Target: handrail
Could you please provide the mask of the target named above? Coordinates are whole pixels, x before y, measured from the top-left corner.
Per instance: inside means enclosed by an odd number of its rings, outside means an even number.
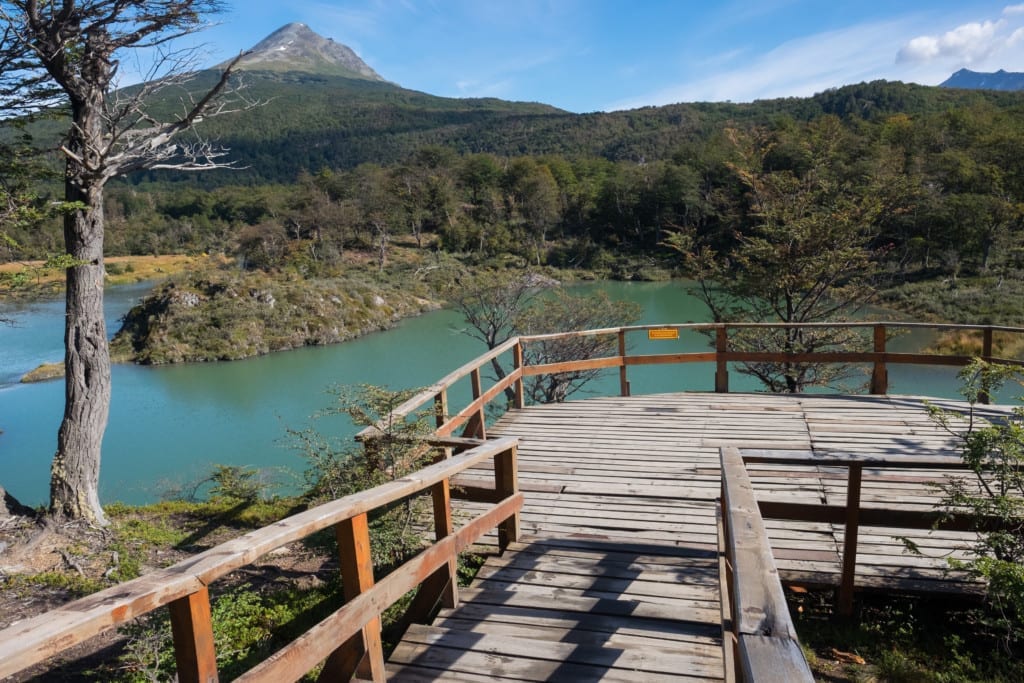
[[[745,682],[774,681],[812,682],[813,676],[800,648],[795,628],[791,619],[764,525],[750,481],[738,449],[724,446],[720,451],[722,478],[721,508],[726,560],[725,584],[732,610],[731,621],[732,653],[728,640],[725,646],[727,659],[731,654],[740,667],[725,666],[727,670],[735,669],[738,678]]]
[[[999,519],[964,515],[950,516],[939,511],[883,509],[861,509],[861,487],[864,468],[884,469],[888,468],[913,469],[967,470],[960,456],[915,456],[876,454],[857,454],[841,452],[821,452],[798,450],[772,450],[744,448],[737,452],[740,462],[783,465],[847,467],[847,492],[845,506],[791,502],[759,502],[759,515],[769,518],[839,524],[844,525],[844,540],[840,584],[837,596],[837,610],[841,616],[852,615],[858,539],[860,525],[920,529],[972,530],[979,525],[999,525]]]
[[[280,675],[285,668],[293,679],[303,675],[310,656],[317,656],[309,668],[328,657],[328,666],[340,666],[338,662],[363,662],[360,674],[380,681],[383,669],[379,621],[381,612],[415,586],[430,583],[429,595],[416,597],[425,606],[427,600],[455,602],[456,554],[497,525],[502,548],[519,537],[518,516],[524,502],[516,480],[517,439],[508,437],[486,441],[459,455],[438,462],[389,483],[324,504],[226,542],[172,566],[110,588],[0,630],[0,679],[22,671],[109,629],[166,605],[170,608],[179,681],[206,681],[217,678],[208,589],[210,583],[278,548],[333,526],[338,540],[346,607],[246,675],[246,680],[268,680],[263,674]],[[434,497],[434,522],[438,541],[374,586],[367,513],[429,489]],[[495,505],[459,529],[453,530],[450,499],[450,478],[490,458],[495,462]]]
[[[386,421],[403,418],[433,401],[438,435],[449,436],[462,426],[465,430],[461,436],[485,438],[484,417],[487,403],[507,389],[514,388],[514,407],[521,408],[524,404],[523,380],[531,376],[608,368],[619,368],[621,396],[631,395],[626,368],[638,365],[673,364],[700,362],[716,363],[715,392],[729,392],[729,363],[747,362],[840,363],[872,364],[870,388],[871,394],[885,394],[888,390],[888,364],[966,366],[974,356],[893,352],[886,349],[888,332],[895,329],[972,330],[983,334],[981,357],[988,361],[1024,367],[1024,361],[993,356],[993,333],[1024,334],[1024,328],[1007,326],[885,321],[841,321],[804,323],[756,322],[650,324],[516,336],[470,361],[407,400],[377,425],[365,428],[356,435],[359,440],[371,439],[386,431]],[[729,350],[729,331],[744,329],[828,329],[873,329],[872,350],[859,351],[779,352],[750,352]],[[585,336],[607,336],[618,335],[618,354],[594,358],[565,359],[555,363],[527,365],[523,362],[527,345]],[[651,354],[628,354],[626,348],[627,334],[660,329],[715,332],[715,344],[712,350]],[[513,355],[513,369],[485,392],[480,385],[484,365],[511,351]],[[449,415],[448,390],[467,377],[473,381],[473,400],[453,416]],[[989,397],[983,394],[979,399],[985,403]]]

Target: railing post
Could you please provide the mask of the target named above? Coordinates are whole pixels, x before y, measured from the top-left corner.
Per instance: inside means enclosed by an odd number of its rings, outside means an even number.
[[[518,479],[517,446],[513,444],[509,449],[495,455],[494,465],[496,494],[501,498],[506,498],[518,492]],[[499,549],[503,553],[510,543],[518,541],[520,536],[520,515],[517,511],[510,517],[499,523],[498,530]]]
[[[521,409],[525,407],[524,384],[521,374],[514,384],[514,398],[513,407],[517,409]],[[524,353],[522,341],[518,341],[513,348],[513,364],[514,370],[522,370],[524,362]]]
[[[879,358],[874,361],[870,390],[872,394],[881,395],[886,394],[888,389],[887,370],[887,366],[883,358]],[[886,329],[885,325],[874,325],[874,335],[873,344],[874,352],[878,354],[884,354],[886,350]]]
[[[218,679],[211,614],[208,589],[204,587],[196,592],[169,603],[169,607],[178,678],[183,683],[215,683]]]
[[[446,478],[432,487],[432,496],[435,527],[435,539],[439,541],[455,532],[454,531],[451,501],[450,480]],[[444,607],[453,608],[458,604],[457,568],[457,557],[453,554],[448,560],[448,583],[442,593],[441,598]]]
[[[479,410],[470,418],[463,432],[463,436],[469,437],[474,436],[481,439],[486,439],[485,415],[484,408],[482,405]],[[480,368],[474,368],[470,374],[472,394],[474,400],[479,399],[482,394],[482,386]]]
[[[448,402],[446,389],[442,389],[434,398],[435,410],[435,423],[437,427],[442,427],[448,419]]]
[[[991,362],[991,358],[993,353],[993,330],[991,326],[983,328],[983,340],[982,359],[987,362]],[[978,396],[978,402],[982,404],[990,404],[992,398],[988,391],[982,390]]]
[[[844,547],[842,561],[842,572],[838,600],[838,611],[841,616],[848,617],[853,614],[853,599],[857,552],[857,543],[859,527],[859,511],[862,475],[862,465],[858,463],[848,465],[846,513],[844,532]]]
[[[385,680],[383,649],[381,639],[381,623],[379,617],[368,622],[361,632],[340,646],[328,658],[318,680],[349,680],[354,673],[359,677],[381,683]],[[374,583],[367,514],[363,513],[336,524],[335,529],[338,546],[344,598],[348,601],[370,589]]]
[[[450,480],[446,478],[434,486],[431,491],[432,495],[435,526],[435,539],[439,540],[453,533],[453,527],[451,501]],[[449,560],[447,573],[449,582],[441,596],[442,603],[445,607],[453,608],[458,604],[457,583],[457,558],[453,557]],[[442,427],[448,418],[448,410],[447,391],[443,388],[435,397],[436,426]],[[453,449],[445,447],[442,451],[442,457],[446,459],[451,457]]]
[[[715,391],[718,393],[729,393],[729,382],[727,362],[724,357],[728,350],[728,330],[726,326],[722,325],[716,328],[716,360]]]
[[[624,397],[630,396],[630,386],[627,375],[627,367],[625,364],[626,349],[625,330],[620,329],[618,333],[618,354],[622,361],[622,364],[619,368],[620,390],[620,395]]]

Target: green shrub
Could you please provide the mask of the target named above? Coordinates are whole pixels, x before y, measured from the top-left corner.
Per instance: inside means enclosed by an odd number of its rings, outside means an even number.
[[[969,403],[966,430],[957,432],[955,419],[963,416],[931,406],[930,410],[934,419],[960,438],[963,463],[974,474],[974,478],[950,478],[939,487],[944,495],[940,507],[947,518],[965,514],[974,520],[979,540],[970,548],[973,558],[966,560],[950,560],[951,566],[968,571],[987,584],[986,596],[989,608],[982,617],[1010,655],[1015,654],[1024,642],[1024,407],[1018,406],[1004,418],[983,422],[976,413],[976,406],[983,396],[993,395],[1008,380],[1020,381],[1022,375],[1020,368],[992,364],[976,359],[959,374],[963,383],[961,391]]]
[[[369,385],[332,390],[338,404],[316,415],[320,418],[346,416],[359,427],[383,424],[383,431],[363,445],[327,437],[313,429],[290,432],[295,442],[294,447],[308,463],[304,474],[307,486],[306,498],[313,504],[349,495],[399,478],[424,466],[434,454],[421,441],[430,431],[426,424],[426,414],[418,414],[404,420],[383,420],[396,408],[414,394],[415,390],[397,392]],[[420,497],[403,500],[386,509],[375,511],[370,518],[372,540],[371,547],[375,566],[388,567],[399,563],[422,544],[422,538],[412,527],[419,511]]]

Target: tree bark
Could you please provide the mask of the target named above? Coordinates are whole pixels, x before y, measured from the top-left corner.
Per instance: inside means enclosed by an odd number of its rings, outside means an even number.
[[[106,519],[99,501],[98,491],[102,441],[108,418],[111,389],[111,369],[103,307],[104,266],[103,255],[103,209],[101,195],[86,199],[87,208],[69,214],[65,220],[65,238],[67,251],[79,264],[67,270],[65,349],[65,411],[58,435],[58,448],[51,466],[50,513],[99,525],[106,525]],[[82,191],[68,183],[67,194],[70,201],[81,201]],[[100,194],[95,191],[84,194]]]
[[[65,369],[65,411],[58,434],[57,451],[51,465],[50,514],[105,526],[107,521],[100,504],[98,492],[102,442],[107,423],[111,393],[111,369],[103,306],[104,294],[104,221],[103,196],[105,177],[97,172],[101,166],[96,151],[103,136],[102,112],[110,73],[108,63],[99,62],[91,86],[71,97],[73,125],[66,144],[70,151],[65,170],[65,196],[67,211],[64,220],[65,249],[75,262],[66,273]]]

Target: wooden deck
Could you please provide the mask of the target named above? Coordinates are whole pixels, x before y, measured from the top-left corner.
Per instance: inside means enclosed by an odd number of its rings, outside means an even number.
[[[394,680],[722,680],[723,668],[716,501],[720,493],[719,447],[934,456],[955,452],[955,440],[928,417],[923,400],[914,397],[676,393],[623,398],[600,398],[510,411],[488,433],[519,438],[519,484],[526,497],[521,519],[524,537],[501,557],[490,558],[456,609],[444,610],[431,626],[414,626],[390,658],[389,671]],[[977,589],[965,577],[948,573],[946,559],[971,540],[970,533],[860,527],[856,586],[860,589],[877,588],[959,592]],[[766,524],[782,580],[805,585],[838,585],[843,543],[843,525],[767,519]],[[846,468],[750,464],[748,469],[759,500],[844,505]],[[931,509],[938,496],[928,483],[944,476],[941,471],[864,468],[862,508]],[[461,475],[464,486],[493,481],[492,472],[480,468]],[[912,537],[925,555],[907,554],[897,536]],[[477,505],[459,502],[458,514],[470,514]]]

